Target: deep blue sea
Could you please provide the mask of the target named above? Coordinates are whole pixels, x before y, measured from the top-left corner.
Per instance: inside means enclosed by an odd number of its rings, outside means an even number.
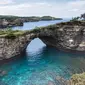
[[[23,54],[19,56],[15,56],[16,58],[9,60],[4,63],[0,64],[0,69],[6,71],[6,75],[0,77],[0,85],[48,85],[48,82],[56,82],[56,77],[59,76],[60,76],[66,79],[69,79],[72,74],[76,73],[80,73],[84,71],[85,71],[85,54],[74,53],[64,52],[52,47],[47,47],[40,39],[36,38],[37,39],[32,40],[30,44],[28,46],[26,50]],[[56,21],[48,21],[32,22],[24,23],[24,26],[22,27],[14,27],[13,29],[25,30],[29,30],[34,28],[36,26],[44,26],[61,22],[61,20],[59,21],[54,20]],[[66,21],[65,19],[64,21]]]

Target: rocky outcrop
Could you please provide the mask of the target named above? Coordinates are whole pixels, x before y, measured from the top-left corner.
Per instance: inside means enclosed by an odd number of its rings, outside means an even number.
[[[23,22],[24,23],[22,19],[20,18],[16,19],[12,20],[14,21],[9,21],[5,19],[0,19],[0,27],[1,29],[9,27],[19,26],[23,26]]]
[[[82,22],[82,26],[81,24],[78,24],[78,21],[75,25],[74,23],[76,22],[70,22],[72,23],[68,22],[70,23],[66,22],[68,23],[62,24],[64,25],[58,24],[56,26],[55,25],[53,29],[53,26],[51,30],[51,27],[47,32],[47,33],[46,32],[45,30],[46,30],[46,29],[43,31],[42,32],[45,32],[42,37],[41,35],[40,38],[44,43],[46,43],[48,45],[53,46],[60,49],[74,51],[74,50],[77,51],[85,51],[85,22]],[[45,33],[47,34],[47,35],[48,36],[44,36]],[[42,33],[39,33],[41,34],[42,34]]]
[[[0,38],[0,60],[5,59],[6,59],[10,58],[19,54],[23,51],[24,51],[24,50],[31,41],[32,40],[33,40],[34,35],[30,34],[29,35],[21,36],[20,36],[15,39],[14,39]]]
[[[23,26],[24,23],[22,19],[21,18],[17,18],[19,19],[15,19],[13,22],[9,22],[9,26],[8,24],[9,28],[11,26]]]
[[[9,24],[7,20],[3,19],[2,21],[0,18],[0,28],[4,28],[8,26],[8,24]]]
[[[82,74],[75,74],[70,78],[72,79],[68,80],[67,84],[70,85],[85,85],[85,73],[80,73]]]
[[[31,30],[30,32],[28,31],[24,33],[24,35],[17,36],[15,39],[8,39],[5,37],[0,36],[0,60],[5,59],[6,59],[10,58],[19,54],[26,49],[27,45],[35,38],[38,38],[42,40],[45,44],[49,46],[53,46],[57,48],[62,50],[63,48],[63,50],[76,51],[81,51],[81,52],[85,51],[85,22],[65,22],[67,23],[62,23],[54,25],[51,25],[46,27],[42,27],[38,29]]]

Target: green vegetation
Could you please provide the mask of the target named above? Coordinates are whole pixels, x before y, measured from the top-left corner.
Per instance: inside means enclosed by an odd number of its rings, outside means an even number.
[[[30,30],[30,34],[32,32],[36,33],[40,32],[41,27],[37,27],[37,25],[34,29]]]
[[[26,22],[30,22],[41,21],[54,20],[61,20],[63,18],[57,18],[49,16],[37,17],[38,16],[25,17],[11,16],[6,16],[2,15],[4,16],[0,15],[0,28],[4,28],[18,26],[23,26],[23,23]]]
[[[36,27],[33,29],[29,31],[26,32],[32,33],[36,33],[43,32],[43,31],[48,29],[51,30],[58,29],[59,28],[58,25],[55,24],[53,25],[44,26],[40,27]]]
[[[36,16],[24,17],[13,16],[9,16],[8,14],[8,16],[0,15],[0,18],[1,20],[4,19],[10,22],[12,22],[17,19],[20,19],[24,22],[30,22],[35,21],[48,20],[62,20],[62,18],[57,18],[49,16],[45,16],[41,17]]]
[[[85,13],[83,14],[81,14],[81,19],[82,17],[84,21],[85,19]]]
[[[44,20],[62,20],[62,18],[57,18],[49,16],[44,16],[39,19]]]
[[[74,19],[74,21],[62,22],[56,25],[62,26],[65,25],[71,25],[69,26],[76,25],[81,26],[85,26],[85,21],[80,20],[76,21]]]
[[[72,18],[73,19],[69,21],[79,21],[77,20],[81,17],[76,17]]]
[[[85,21],[85,13],[83,14],[80,15],[80,16],[72,18],[70,21]]]
[[[25,31],[15,30],[10,29],[12,28],[8,28],[5,30],[1,30],[0,33],[0,37],[4,37],[8,39],[14,39],[18,36],[22,35],[26,32]]]
[[[29,17],[20,17],[26,21],[24,22],[36,21],[40,21],[53,20],[62,20],[62,18],[57,18],[49,16],[44,16],[40,17],[36,16],[33,16]]]
[[[5,38],[10,39],[15,39],[17,37],[12,33],[10,33],[6,35]]]
[[[3,19],[4,19],[8,21],[12,22],[16,19],[20,17],[16,16],[11,16],[7,15],[9,16],[1,15],[0,16],[1,21]]]
[[[8,28],[4,30],[0,30],[0,37],[4,37],[10,39],[14,39],[19,36],[25,35],[29,33],[38,33],[43,31],[44,30],[48,29],[52,30],[57,28],[57,27],[56,23],[55,25],[51,25],[43,27],[35,27],[34,29],[30,30],[23,31],[19,30],[13,30],[10,28]]]
[[[70,21],[68,22],[64,22],[57,24],[47,26],[39,27],[35,27],[35,29],[23,31],[19,30],[13,30],[10,28],[4,29],[6,30],[1,30],[0,33],[0,37],[5,37],[9,39],[13,38],[13,39],[19,36],[20,36],[32,33],[39,33],[44,31],[47,32],[47,29],[52,30],[58,29],[64,25],[68,25],[72,26],[72,25],[85,26],[85,21]]]

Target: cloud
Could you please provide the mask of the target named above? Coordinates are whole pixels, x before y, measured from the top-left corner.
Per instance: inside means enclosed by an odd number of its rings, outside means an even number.
[[[60,3],[61,2],[57,3],[49,3],[45,2],[39,3],[41,2],[31,3],[27,2],[27,3],[16,4],[3,6],[0,6],[0,15],[5,15],[3,14],[7,15],[11,15],[26,16],[38,16],[49,15],[57,17],[71,17],[78,16],[83,13],[85,12],[85,0],[77,0],[75,1],[71,1],[63,3],[62,2]],[[11,3],[13,3],[13,1],[9,0],[5,0]],[[3,3],[6,4],[7,4],[7,2]]]
[[[76,17],[74,16],[78,16],[85,12],[85,0],[75,0],[77,1],[72,1],[67,3],[66,8],[66,9],[68,13],[68,15]]]
[[[77,1],[72,1],[68,3],[69,5],[81,7],[83,5],[85,5],[85,0],[75,0]]]
[[[12,0],[0,0],[0,5],[6,5],[14,3]]]

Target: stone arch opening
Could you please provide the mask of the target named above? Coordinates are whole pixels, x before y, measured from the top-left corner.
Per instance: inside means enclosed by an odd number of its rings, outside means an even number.
[[[35,52],[39,50],[41,48],[47,45],[39,38],[33,38],[35,39],[31,40],[30,44],[29,42],[25,50],[27,54],[30,52]]]

